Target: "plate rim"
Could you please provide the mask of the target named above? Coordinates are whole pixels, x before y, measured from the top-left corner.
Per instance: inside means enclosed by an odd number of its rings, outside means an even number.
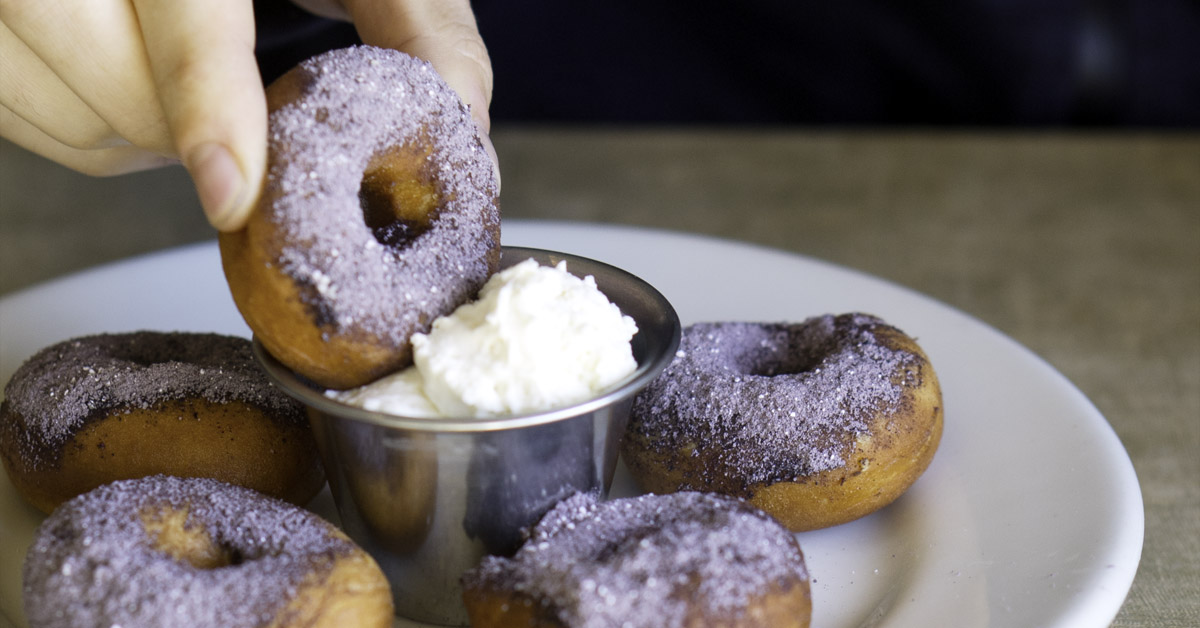
[[[988,323],[958,308],[893,281],[852,268],[789,250],[717,236],[657,228],[584,221],[505,219],[502,228],[507,235],[510,228],[517,230],[517,245],[546,245],[539,238],[545,234],[565,230],[569,232],[586,230],[590,234],[605,232],[607,237],[636,235],[640,238],[655,238],[716,247],[731,247],[769,257],[785,257],[804,264],[879,285],[952,315],[975,330],[987,333],[991,341],[1003,343],[1007,349],[1016,352],[1072,397],[1072,402],[1085,410],[1091,428],[1099,431],[1110,450],[1107,455],[1119,454],[1122,468],[1113,471],[1124,480],[1118,496],[1129,508],[1120,522],[1114,523],[1115,531],[1111,538],[1122,537],[1126,542],[1118,544],[1126,554],[1135,555],[1131,565],[1097,576],[1097,587],[1076,596],[1077,600],[1049,625],[1061,627],[1108,625],[1119,611],[1133,583],[1144,544],[1144,502],[1134,466],[1116,431],[1095,405],[1078,387],[1044,358]],[[117,276],[127,269],[190,255],[211,256],[216,254],[216,240],[207,240],[145,253],[74,271],[0,296],[0,337],[9,335],[9,327],[4,315],[15,303],[41,298],[66,290],[76,283],[88,283],[108,275]],[[1,609],[0,618],[8,614],[8,609]]]

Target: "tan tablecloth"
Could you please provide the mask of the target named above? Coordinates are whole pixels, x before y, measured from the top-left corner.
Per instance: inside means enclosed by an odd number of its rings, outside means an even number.
[[[904,284],[972,314],[1033,349],[1076,383],[1110,421],[1132,457],[1145,498],[1146,538],[1140,570],[1114,626],[1179,627],[1200,624],[1200,135],[1105,135],[763,131],[499,129],[495,136],[504,174],[504,216],[614,222],[712,234],[790,250],[849,266]],[[211,237],[185,176],[179,169],[104,180],[76,176],[4,143],[0,148],[0,294],[101,262]]]

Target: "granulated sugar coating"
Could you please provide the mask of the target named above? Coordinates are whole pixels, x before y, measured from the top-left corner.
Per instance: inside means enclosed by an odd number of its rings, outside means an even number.
[[[25,610],[31,626],[87,627],[108,626],[168,627],[175,626],[235,628],[266,625],[309,577],[319,583],[338,558],[359,551],[349,540],[331,535],[332,526],[307,511],[245,489],[211,480],[155,476],[112,483],[66,502],[41,524],[23,565],[23,595]],[[163,510],[186,512],[185,530],[200,531],[229,556],[231,564],[204,569],[176,559],[153,548],[156,540],[145,530],[142,518]]]
[[[633,628],[669,628],[681,626],[690,615],[713,619],[737,617],[754,600],[770,591],[784,591],[807,585],[808,576],[800,549],[793,535],[768,516],[741,501],[713,494],[683,492],[666,495],[651,495],[600,502],[593,496],[578,494],[559,503],[532,531],[529,539],[513,558],[489,557],[464,577],[465,590],[510,591],[538,601],[563,624],[572,628],[628,627]]]
[[[684,330],[676,360],[636,398],[629,428],[661,453],[691,451],[720,452],[703,458],[715,462],[704,469],[705,482],[720,474],[745,486],[792,479],[843,466],[846,444],[868,429],[871,416],[896,410],[903,398],[905,387],[916,383],[897,380],[896,374],[918,358],[910,353],[892,349],[880,343],[873,330],[887,325],[878,318],[861,314],[816,317],[797,324],[769,324],[737,322],[695,324]]]
[[[300,289],[300,296],[324,334],[368,335],[402,346],[414,331],[426,331],[433,318],[449,312],[473,296],[491,272],[488,261],[499,251],[499,213],[494,201],[498,190],[491,162],[477,136],[468,110],[429,64],[394,50],[362,46],[327,52],[298,65],[300,97],[272,112],[269,119],[269,166],[262,209],[280,232],[269,257]],[[396,149],[426,154],[421,176],[432,180],[439,203],[431,222],[412,240],[400,246],[383,244],[367,223],[360,194],[364,174],[373,159]],[[393,234],[406,229],[384,229]]]
[[[46,347],[28,359],[14,374],[5,387],[5,401],[0,417],[5,417],[4,438],[15,438],[21,456],[38,468],[55,463],[63,445],[87,421],[110,413],[149,408],[161,402],[198,398],[215,404],[238,401],[263,409],[268,416],[295,426],[306,423],[303,407],[271,384],[253,356],[250,342],[244,338],[204,333],[142,331],[80,337]]]

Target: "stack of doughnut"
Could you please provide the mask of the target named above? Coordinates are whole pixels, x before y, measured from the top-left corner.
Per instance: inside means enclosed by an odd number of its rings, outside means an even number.
[[[204,333],[144,331],[79,337],[46,347],[27,360],[7,383],[0,411],[0,458],[19,495],[47,514],[65,500],[109,482],[161,473],[215,478],[238,484],[299,504],[307,503],[324,485],[324,475],[304,408],[272,385],[252,355],[250,342],[244,338]]]
[[[109,484],[66,502],[41,524],[23,565],[23,602],[30,626],[248,627],[281,626],[334,628],[343,626],[384,627],[392,625],[392,601],[388,584],[376,563],[332,525],[302,509],[243,488],[207,479],[154,476]]]
[[[795,531],[813,530],[851,521],[882,508],[904,493],[930,464],[942,433],[942,400],[937,377],[926,355],[912,338],[873,315],[853,314],[819,316],[794,325],[733,322],[695,324],[684,330],[676,360],[636,398],[621,454],[640,488],[657,494],[682,490],[712,491],[744,498]]]
[[[465,602],[474,628],[540,627],[549,628],[585,628],[613,626],[644,628],[673,628],[713,626],[732,628],[803,628],[809,625],[811,606],[809,578],[802,553],[794,536],[769,516],[739,500],[714,494],[683,492],[667,495],[650,495],[599,502],[594,496],[578,494],[559,503],[534,527],[527,541],[512,558],[489,557],[463,577]]]
[[[466,107],[429,64],[394,50],[360,46],[325,53],[300,64],[267,88],[269,115],[268,171],[263,193],[244,230],[220,235],[221,257],[232,296],[249,327],[272,355],[294,371],[324,388],[345,389],[364,384],[411,364],[411,334],[428,331],[433,320],[473,298],[498,265],[500,256],[498,181]]]

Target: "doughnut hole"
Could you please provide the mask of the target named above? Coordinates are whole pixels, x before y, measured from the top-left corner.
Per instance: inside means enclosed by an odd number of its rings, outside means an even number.
[[[112,358],[142,367],[147,367],[174,362],[193,363],[202,363],[210,355],[207,347],[193,343],[187,342],[184,338],[163,334],[160,343],[145,344],[141,343],[123,343],[114,345],[107,350]]]
[[[819,369],[829,356],[838,350],[837,338],[832,337],[820,338],[811,333],[805,335],[806,328],[793,328],[788,331],[786,344],[769,340],[770,332],[764,329],[758,330],[762,335],[762,344],[744,354],[731,357],[738,370],[747,375],[767,377],[804,374]]]
[[[207,570],[240,564],[242,559],[241,553],[231,548],[223,547],[214,540],[200,524],[188,524],[188,511],[184,509],[166,509],[161,511],[153,510],[143,511],[140,516],[144,528],[151,541],[152,548],[180,562],[185,562],[198,569]]]
[[[431,158],[432,146],[427,141],[398,147],[377,155],[371,160],[363,174],[358,195],[365,222],[379,243],[398,249],[406,246],[430,228],[442,200],[435,184]]]

